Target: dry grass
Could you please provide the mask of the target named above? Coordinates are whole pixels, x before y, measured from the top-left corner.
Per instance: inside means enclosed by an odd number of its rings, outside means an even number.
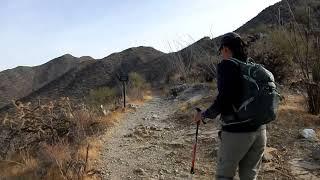
[[[286,95],[286,99],[282,102],[278,112],[278,116],[277,121],[279,125],[284,126],[288,128],[301,128],[306,127],[304,128],[312,127],[317,128],[320,124],[320,120],[319,116],[312,115],[307,112],[306,107],[306,102],[305,97],[304,97],[300,95]]]
[[[145,90],[142,92],[142,96],[137,98],[138,97],[129,97],[128,102],[128,103],[133,104],[140,105],[144,104],[145,101],[149,101],[149,100],[153,99],[153,95],[151,91],[152,90]]]
[[[15,103],[16,111],[5,116],[0,128],[9,132],[14,135],[8,143],[11,148],[6,153],[5,160],[0,161],[0,178],[11,179],[99,179],[99,171],[97,171],[94,162],[100,159],[100,153],[102,144],[98,137],[99,135],[103,134],[120,121],[126,111],[133,111],[133,109],[114,108],[107,116],[97,114],[97,110],[93,110],[82,104],[72,104],[68,98],[63,98],[59,100],[49,102],[46,104],[39,104],[24,103]],[[142,98],[129,98],[129,103],[141,105],[146,101],[152,99],[152,92],[144,89]],[[26,139],[27,141],[21,140]]]
[[[22,153],[15,155],[17,156],[9,157],[8,160],[4,160],[0,161],[0,178],[3,177],[14,177],[16,176],[23,177],[23,179],[34,179],[35,176],[34,175],[32,172],[38,167],[38,160],[31,156],[29,152],[20,152]]]
[[[15,134],[11,140],[9,146],[12,147],[7,153],[6,158],[7,160],[1,163],[0,177],[5,177],[9,179],[21,178],[26,179],[44,178],[45,179],[77,179],[85,177],[89,172],[89,160],[98,156],[96,150],[98,146],[93,140],[89,141],[89,137],[93,137],[105,126],[101,122],[101,118],[96,115],[83,106],[77,107],[71,104],[68,98],[64,98],[56,102],[50,102],[47,104],[32,105],[31,103],[25,104],[20,103],[15,105],[17,109],[14,114],[8,115],[2,125],[3,129]],[[26,138],[26,142],[21,140]]]
[[[123,117],[124,113],[123,114],[124,110],[125,109],[120,108],[122,109],[118,109],[114,111],[113,111],[107,115],[102,117],[101,118],[101,123],[105,124],[107,127],[111,127],[115,125],[115,124],[119,122],[119,120]]]

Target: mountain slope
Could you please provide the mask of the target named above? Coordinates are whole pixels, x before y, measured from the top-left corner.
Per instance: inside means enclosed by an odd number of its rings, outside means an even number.
[[[306,8],[310,7],[311,11],[311,17],[312,21],[311,23],[315,26],[319,26],[320,22],[320,1],[316,0],[283,0],[273,5],[268,7],[259,13],[257,16],[250,20],[242,26],[235,30],[240,33],[244,33],[262,31],[267,27],[274,27],[279,24],[284,24],[290,22],[294,20],[293,15],[294,15],[296,21],[303,24],[307,23],[306,12]]]
[[[1,78],[0,85],[0,108],[9,103],[13,99],[18,99],[23,97],[43,87],[52,81],[63,75],[72,69],[78,66],[83,61],[91,60],[92,58],[89,57],[79,58],[74,57],[68,54],[59,57],[54,59],[42,65],[33,67],[18,67],[13,69],[7,70],[0,72],[0,80]]]
[[[107,57],[99,60],[84,61],[81,65],[76,66],[63,75],[57,78],[43,87],[23,98],[20,99],[23,101],[30,101],[38,99],[38,98],[51,100],[60,97],[67,96],[73,99],[83,99],[84,95],[85,97],[91,89],[95,89],[102,86],[114,86],[117,82],[117,78],[113,75],[120,71],[121,67],[126,67],[126,71],[131,71],[135,69],[140,69],[142,63],[143,64],[149,62],[158,57],[162,56],[164,53],[161,52],[149,47],[137,47],[135,48],[130,48],[118,53],[114,53]]]

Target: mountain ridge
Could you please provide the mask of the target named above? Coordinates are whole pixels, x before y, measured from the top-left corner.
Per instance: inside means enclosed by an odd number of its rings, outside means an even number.
[[[207,58],[203,54],[216,54],[215,50],[220,36],[212,39],[208,37],[204,37],[192,44],[176,52],[168,53],[164,53],[151,47],[145,46],[131,47],[119,52],[113,53],[101,59],[95,59],[89,56],[75,57],[69,53],[56,58],[41,65],[32,67],[17,67],[17,68],[0,72],[0,78],[3,80],[0,83],[0,108],[6,106],[13,99],[31,100],[37,97],[54,97],[59,95],[64,96],[71,96],[79,98],[83,97],[91,89],[103,86],[115,85],[117,80],[114,74],[120,71],[130,72],[135,71],[145,76],[146,80],[156,85],[166,80],[167,76],[175,71],[174,62],[177,57],[181,58],[184,63],[193,63],[188,61],[200,61]],[[283,22],[291,20],[289,12],[285,8],[288,4],[283,0],[266,8],[253,18],[234,31],[244,34],[253,30],[257,30],[262,25],[266,27],[271,27]],[[301,0],[288,0],[289,4],[292,5],[292,10],[297,10],[303,1]],[[310,3],[314,3],[313,10],[320,10],[320,2],[309,0]],[[280,22],[277,13],[280,9],[281,15]],[[320,18],[319,13],[314,16]]]

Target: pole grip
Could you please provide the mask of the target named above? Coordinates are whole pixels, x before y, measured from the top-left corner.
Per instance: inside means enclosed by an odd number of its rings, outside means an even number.
[[[195,108],[198,113],[202,112],[203,111],[199,108],[197,107]],[[204,119],[202,119],[202,123],[205,124],[207,124],[207,121],[206,123]]]

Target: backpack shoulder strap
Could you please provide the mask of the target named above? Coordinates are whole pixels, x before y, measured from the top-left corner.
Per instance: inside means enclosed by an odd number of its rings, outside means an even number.
[[[227,59],[237,65],[240,65],[244,63],[239,60],[234,58],[232,58]]]

